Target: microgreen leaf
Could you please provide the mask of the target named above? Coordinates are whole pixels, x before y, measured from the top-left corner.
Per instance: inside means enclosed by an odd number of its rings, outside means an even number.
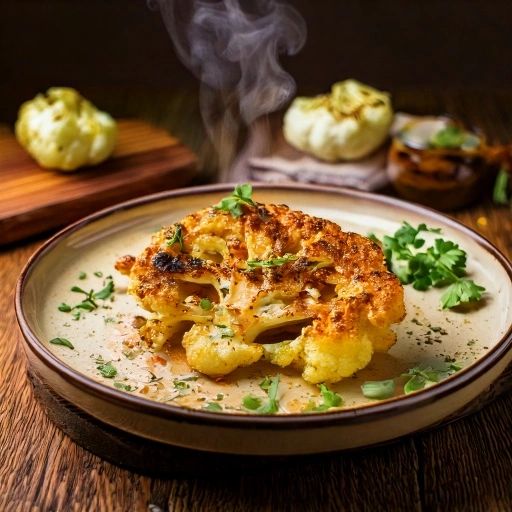
[[[279,375],[271,378],[267,377],[260,383],[260,387],[267,392],[268,400],[264,401],[260,398],[249,395],[245,396],[242,401],[244,408],[258,414],[274,414],[278,412],[279,406],[277,398],[278,388],[280,379]]]
[[[434,148],[449,149],[453,149],[460,148],[464,143],[466,139],[466,132],[460,128],[453,125],[449,125],[436,132],[430,141],[430,146]]]
[[[69,305],[65,303],[61,303],[58,307],[58,310],[62,312],[69,312],[73,309]]]
[[[184,241],[182,233],[182,226],[179,224],[175,224],[175,231],[172,237],[173,238],[168,239],[167,243],[167,247],[171,247],[175,244],[179,244],[180,248],[180,250],[183,250],[184,246]]]
[[[248,183],[240,185],[236,185],[234,190],[231,195],[221,200],[218,204],[214,206],[215,209],[229,212],[233,217],[240,217],[243,213],[242,205],[248,205],[246,206],[257,207],[256,203],[252,199],[252,185]]]
[[[318,412],[325,411],[331,408],[340,406],[344,403],[342,397],[335,392],[331,390],[324,384],[320,384],[319,386],[323,401],[322,403],[312,409]]]
[[[404,393],[407,394],[420,390],[431,384],[436,383],[446,378],[461,369],[460,364],[452,363],[445,368],[420,367],[414,367],[408,370],[403,376],[408,378],[408,380],[404,386]]]
[[[103,273],[100,271],[95,271],[94,274],[95,276],[100,278],[103,277]]]
[[[59,337],[57,337],[50,340],[49,341],[50,344],[59,345],[64,346],[71,349],[75,349],[73,345],[70,341],[65,338]]]
[[[273,258],[268,260],[248,260],[247,265],[251,268],[264,268],[280,266],[295,260],[297,259],[297,256],[290,254],[285,254],[284,256],[280,257]]]
[[[109,298],[114,291],[114,283],[112,279],[107,279],[106,286],[105,284],[104,288],[99,291],[94,293],[93,297],[97,299],[101,299],[105,300],[105,299]]]
[[[81,271],[80,271],[78,275],[78,279],[81,280],[82,280],[86,279],[87,275],[85,272]]]
[[[97,368],[100,372],[103,377],[108,378],[114,378],[117,374],[117,369],[113,366],[111,362],[107,362],[98,365]]]
[[[129,392],[135,391],[138,388],[121,382],[114,382],[113,385],[118,389],[120,389]]]
[[[374,399],[384,399],[389,398],[393,396],[395,391],[395,383],[393,379],[387,379],[389,380],[375,381],[367,381],[363,383],[361,387],[363,395],[367,398]]]

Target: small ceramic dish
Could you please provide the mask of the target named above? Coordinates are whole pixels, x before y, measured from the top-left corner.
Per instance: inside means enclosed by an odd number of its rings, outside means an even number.
[[[305,412],[305,402],[320,399],[318,387],[305,383],[298,372],[261,363],[238,371],[219,382],[198,374],[189,369],[178,346],[164,354],[128,350],[126,340],[137,335],[136,317],[147,315],[126,292],[127,280],[113,269],[116,257],[137,253],[150,242],[151,233],[189,213],[215,203],[231,192],[233,185],[216,185],[162,193],[123,203],[90,216],[66,228],[43,245],[29,260],[17,284],[16,311],[31,372],[57,396],[102,423],[143,439],[169,445],[221,453],[256,455],[308,454],[347,449],[381,443],[435,425],[465,407],[493,383],[512,360],[512,265],[491,243],[459,223],[429,209],[387,197],[348,190],[293,185],[255,185],[254,198],[260,202],[288,204],[291,208],[338,222],[345,230],[380,235],[394,233],[404,220],[415,226],[421,222],[442,230],[443,236],[458,243],[468,254],[468,273],[487,290],[483,300],[467,312],[439,309],[440,290],[417,292],[407,285],[405,294],[407,317],[397,328],[398,341],[387,354],[376,355],[367,368],[331,387],[344,399],[342,407],[319,413]],[[404,396],[400,375],[410,367],[442,363],[457,361],[463,368],[431,387]],[[258,385],[266,374],[280,376],[280,414],[269,416],[250,414],[240,406],[246,393],[263,395]],[[76,303],[81,293],[70,288],[101,290],[112,275],[116,292],[98,301],[98,309],[69,312],[59,305]],[[363,397],[360,386],[364,381],[394,378],[398,384],[394,397],[379,402]],[[58,337],[70,340],[75,349],[48,342]],[[117,373],[109,376],[98,367],[111,361]]]

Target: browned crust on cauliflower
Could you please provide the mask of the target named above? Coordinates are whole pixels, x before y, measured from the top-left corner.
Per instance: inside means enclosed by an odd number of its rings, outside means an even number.
[[[291,210],[285,205],[258,205],[244,208],[244,214],[238,217],[212,207],[191,214],[175,225],[164,228],[154,236],[151,244],[133,262],[126,259],[118,264],[120,270],[130,266],[130,292],[136,296],[142,306],[155,314],[140,330],[145,341],[156,349],[174,338],[182,339],[190,366],[213,377],[224,375],[239,367],[251,364],[263,357],[280,366],[293,365],[301,370],[305,379],[311,382],[335,382],[367,365],[374,351],[386,351],[396,340],[390,325],[402,320],[405,314],[402,286],[395,275],[388,271],[380,247],[364,236],[344,231],[333,222]],[[302,328],[285,341],[273,344],[255,343],[264,331],[298,323]],[[264,262],[283,256],[286,261],[278,266],[251,267],[248,262]],[[181,230],[183,246],[177,241],[170,246],[177,229]]]

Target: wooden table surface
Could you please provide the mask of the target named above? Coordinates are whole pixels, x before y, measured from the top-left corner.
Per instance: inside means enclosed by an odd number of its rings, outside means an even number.
[[[460,510],[503,511],[512,510],[512,394],[502,396],[479,412],[449,425],[409,437],[386,446],[342,454],[333,454],[321,460],[290,468],[276,467],[262,474],[230,476],[212,474],[210,478],[163,480],[133,473],[110,464],[76,445],[52,424],[34,398],[26,374],[26,366],[13,309],[13,291],[18,274],[29,256],[43,240],[34,240],[0,251],[0,511],[40,511],[97,510],[133,511],[186,510],[258,511],[273,510]],[[480,121],[484,128],[497,137],[512,136],[512,102],[503,103],[501,95],[490,98],[459,95],[434,95],[416,92],[403,94],[394,101],[403,108],[415,112],[424,110],[462,112]],[[508,257],[512,257],[512,222],[510,209],[494,207],[487,198],[480,204],[453,215],[493,241]],[[187,139],[186,129],[177,134],[197,150],[204,146],[197,134],[197,117],[189,116],[189,131],[196,140]]]

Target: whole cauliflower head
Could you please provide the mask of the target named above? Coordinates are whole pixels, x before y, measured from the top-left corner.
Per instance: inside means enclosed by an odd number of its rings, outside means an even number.
[[[137,258],[123,256],[115,267],[130,276],[129,290],[152,316],[140,330],[143,340],[154,350],[160,350],[165,343],[183,343],[188,364],[193,368],[212,377],[224,376],[241,366],[250,365],[263,358],[280,367],[292,366],[301,371],[304,379],[310,383],[337,382],[369,364],[374,351],[386,351],[396,340],[390,326],[404,318],[403,289],[396,276],[387,270],[381,248],[366,237],[344,231],[335,223],[290,210],[286,205],[246,204],[235,215],[214,206],[189,215],[177,224],[164,228],[154,236],[152,242]]]
[[[333,85],[331,93],[311,98],[299,97],[294,100],[285,115],[283,130],[285,138],[291,145],[322,160],[330,161],[359,159],[368,155],[382,144],[388,135],[393,117],[393,113],[389,95],[354,80],[346,80]]]
[[[33,99],[24,103],[20,108],[15,128],[17,140],[42,167],[71,171],[83,166],[96,164],[109,157],[115,146],[117,131],[116,123],[109,114],[99,110],[72,88],[51,88],[44,94],[39,94]]]

